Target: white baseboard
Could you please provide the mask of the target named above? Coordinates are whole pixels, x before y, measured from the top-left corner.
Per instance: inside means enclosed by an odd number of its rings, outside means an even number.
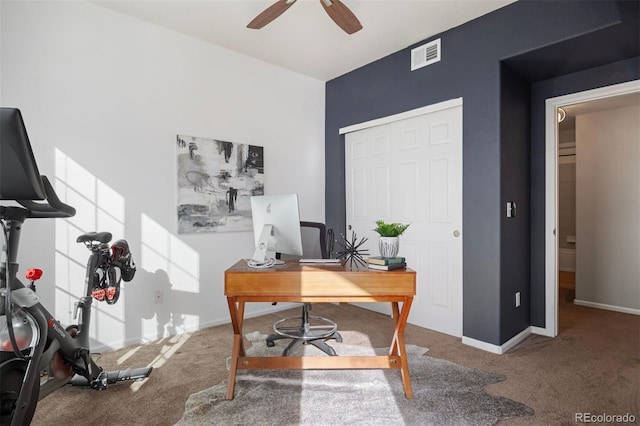
[[[637,309],[617,306],[587,301],[576,299],[573,300],[574,304],[589,307],[607,310],[624,313],[636,315],[640,315],[640,309]]]
[[[160,337],[155,333],[146,335],[138,338],[134,338],[125,340],[124,345],[121,341],[102,343],[92,342],[91,348],[92,352],[99,353],[107,353],[125,347],[147,343],[158,340],[172,337],[176,335],[190,333],[211,327],[230,323],[230,319],[228,315],[225,317],[217,318],[207,322],[200,323],[186,327],[173,334]],[[245,312],[244,319],[252,318],[293,308],[301,305],[294,303],[287,303],[279,302],[276,306],[271,305],[257,311],[249,312]],[[253,331],[251,330],[243,330],[246,331]]]
[[[547,337],[551,337],[551,338],[555,337],[552,331],[547,328],[538,327],[534,326],[530,326],[532,334],[541,335]]]
[[[532,327],[528,327],[517,335],[512,338],[500,346],[463,336],[462,339],[462,343],[471,346],[493,353],[498,354],[503,354],[521,342],[532,333]]]

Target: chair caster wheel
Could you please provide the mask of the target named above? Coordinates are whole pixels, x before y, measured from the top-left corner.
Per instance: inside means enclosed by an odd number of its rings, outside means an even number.
[[[342,339],[341,335],[337,334],[335,340],[338,343],[342,343],[343,339]]]
[[[276,344],[272,341],[268,340],[267,339],[266,344],[269,347],[274,347],[275,345]]]

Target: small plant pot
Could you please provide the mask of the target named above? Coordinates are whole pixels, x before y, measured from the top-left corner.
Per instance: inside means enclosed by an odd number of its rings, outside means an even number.
[[[386,258],[393,258],[397,256],[399,249],[399,237],[379,237],[379,252],[381,257]]]

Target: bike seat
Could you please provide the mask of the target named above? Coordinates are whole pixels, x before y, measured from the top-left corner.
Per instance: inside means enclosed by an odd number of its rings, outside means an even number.
[[[76,242],[81,243],[93,241],[97,241],[101,243],[108,243],[112,238],[112,234],[109,232],[90,232],[81,235],[77,238]]]

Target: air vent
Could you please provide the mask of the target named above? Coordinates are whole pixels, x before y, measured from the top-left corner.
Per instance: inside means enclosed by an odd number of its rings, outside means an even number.
[[[419,47],[412,49],[411,54],[411,71],[415,70],[440,61],[441,57],[441,39],[437,39]]]

